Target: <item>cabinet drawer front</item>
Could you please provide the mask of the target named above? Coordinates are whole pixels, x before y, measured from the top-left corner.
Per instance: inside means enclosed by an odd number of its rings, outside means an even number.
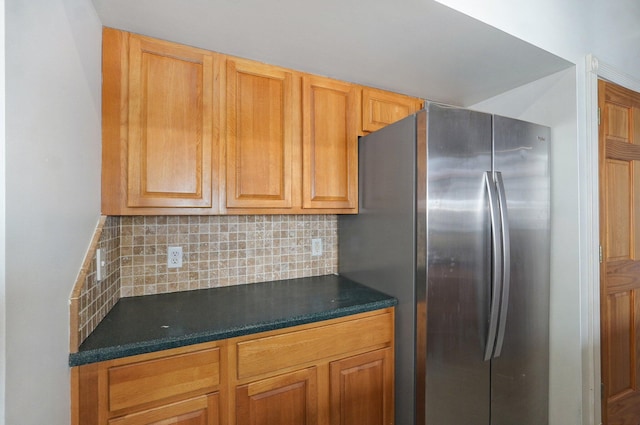
[[[108,425],[213,425],[217,425],[219,413],[219,397],[217,393],[207,396],[203,396],[139,412],[115,419],[109,420]]]
[[[240,379],[270,372],[287,367],[291,367],[371,347],[380,346],[388,343],[392,340],[393,328],[392,313],[384,314],[293,332],[241,342],[237,344],[238,378]]]
[[[109,408],[112,412],[179,396],[183,394],[195,395],[199,393],[203,394],[215,390],[219,383],[220,373],[219,360],[220,356],[219,347],[206,350],[128,365],[113,367],[108,370],[109,394]]]

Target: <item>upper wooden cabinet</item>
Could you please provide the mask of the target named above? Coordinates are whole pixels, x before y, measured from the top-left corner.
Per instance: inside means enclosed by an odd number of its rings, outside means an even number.
[[[226,207],[231,208],[292,208],[292,179],[294,163],[294,145],[300,139],[295,136],[297,109],[295,101],[299,96],[299,78],[289,71],[250,61],[227,58],[226,68]]]
[[[306,75],[303,79],[303,208],[332,208],[353,209],[357,208],[358,142],[358,133],[360,92],[358,86],[326,78]]]
[[[174,208],[185,210],[202,209],[208,214],[217,212],[218,169],[219,153],[217,132],[219,108],[214,104],[219,97],[216,68],[218,59],[213,53],[176,44],[105,29],[103,43],[104,54],[103,73],[103,214],[125,214],[166,213]]]
[[[404,117],[420,108],[421,100],[352,84],[116,30],[105,28],[103,34],[103,101],[102,213],[106,215],[165,215],[358,213],[357,164],[358,136]]]
[[[422,100],[415,98],[394,93],[365,87],[362,91],[362,130],[365,132],[373,132],[387,125],[395,122],[417,111],[422,108]]]

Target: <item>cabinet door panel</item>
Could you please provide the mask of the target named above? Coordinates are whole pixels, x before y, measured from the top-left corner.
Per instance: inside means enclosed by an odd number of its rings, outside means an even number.
[[[362,95],[362,125],[363,131],[370,132],[375,131],[387,125],[395,122],[419,110],[422,105],[422,100],[394,93],[364,87]]]
[[[109,425],[219,425],[219,399],[218,394],[212,394],[210,395],[179,402],[113,419],[108,422]]]
[[[316,368],[307,369],[259,381],[238,387],[236,391],[237,417],[237,425],[317,425],[317,408]]]
[[[214,56],[206,52],[191,48],[131,35],[129,73],[128,207],[212,207],[213,193],[213,169],[214,137],[213,133],[214,119]]]
[[[330,369],[331,407],[331,425],[356,425],[360,424],[377,425],[385,425],[393,422],[393,358],[391,348],[367,353],[331,363]]]
[[[355,85],[319,77],[307,76],[303,78],[303,208],[357,208],[357,162],[359,91]]]
[[[292,132],[293,108],[293,74],[274,67],[246,61],[228,59],[227,64],[227,196],[226,207],[240,207],[273,208],[291,207],[291,184],[293,136]]]

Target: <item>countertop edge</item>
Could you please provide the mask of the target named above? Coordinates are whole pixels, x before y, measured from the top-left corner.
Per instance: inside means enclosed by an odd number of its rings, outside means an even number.
[[[98,362],[186,346],[257,333],[323,321],[390,307],[397,306],[397,300],[391,297],[387,299],[371,302],[308,315],[295,316],[269,322],[249,323],[241,327],[231,328],[220,331],[204,332],[176,337],[157,339],[147,341],[85,351],[69,354],[69,367],[75,367]]]

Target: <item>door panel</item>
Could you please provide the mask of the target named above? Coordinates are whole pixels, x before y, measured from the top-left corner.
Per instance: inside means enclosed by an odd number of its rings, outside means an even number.
[[[624,161],[607,159],[605,164],[607,180],[603,183],[606,185],[606,196],[607,200],[606,205],[606,245],[607,259],[611,261],[620,260],[627,260],[631,258],[630,245],[631,236],[630,232],[631,224],[631,213],[630,209],[632,197],[630,193],[631,185],[631,179],[632,163],[628,161]]]
[[[615,85],[599,81],[599,103],[601,118],[599,141],[600,171],[600,236],[603,256],[600,269],[601,301],[601,371],[603,387],[603,401],[602,412],[604,425],[640,424],[640,390],[638,380],[640,364],[640,324],[640,227],[640,95]]]
[[[610,375],[609,384],[609,393],[613,396],[618,396],[631,390],[633,373],[629,373],[632,369],[631,365],[632,355],[631,349],[633,345],[633,341],[630,337],[632,327],[634,291],[624,291],[608,296],[607,305],[610,312],[609,319],[607,325],[609,337],[608,344],[610,353],[609,360],[609,371]]]

